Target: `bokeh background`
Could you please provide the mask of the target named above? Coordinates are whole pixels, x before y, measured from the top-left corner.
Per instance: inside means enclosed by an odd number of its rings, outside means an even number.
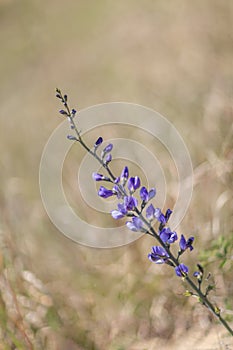
[[[1,0],[0,5],[0,108],[1,112],[0,127],[0,221],[0,349],[121,350],[162,349],[204,348],[225,349],[231,340],[208,312],[193,300],[182,296],[185,287],[169,268],[152,265],[146,257],[154,241],[145,236],[129,246],[108,250],[93,249],[76,244],[65,237],[53,226],[44,210],[40,196],[38,171],[43,148],[53,130],[61,123],[61,117],[57,112],[60,108],[54,92],[57,86],[68,94],[73,107],[81,109],[99,103],[115,101],[125,101],[144,105],[156,110],[168,118],[180,132],[190,152],[194,169],[194,191],[190,207],[177,232],[196,236],[195,251],[184,261],[194,268],[195,261],[201,261],[215,279],[216,287],[211,300],[222,309],[224,317],[232,323],[233,288],[232,267],[233,222],[232,217],[233,124],[232,111],[233,74],[232,57],[233,51],[232,38],[233,2],[225,0],[188,1],[180,0],[73,1]],[[81,160],[83,154],[72,148],[73,159],[66,163],[65,182],[68,190],[73,181],[72,171]],[[170,204],[172,200],[172,166],[168,176],[171,180]]]

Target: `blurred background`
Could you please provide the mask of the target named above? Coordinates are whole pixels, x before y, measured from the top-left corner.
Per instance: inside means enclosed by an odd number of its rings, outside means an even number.
[[[155,241],[146,236],[127,246],[109,250],[93,249],[76,244],[61,234],[50,221],[43,207],[40,195],[38,174],[41,155],[45,144],[53,131],[63,120],[58,111],[61,107],[55,96],[56,86],[68,94],[73,107],[80,109],[104,102],[119,101],[133,102],[152,108],[165,116],[179,131],[189,149],[194,169],[194,192],[189,210],[177,231],[187,236],[195,235],[195,250],[184,259],[192,267],[199,260],[215,278],[216,287],[211,300],[221,308],[224,316],[232,325],[233,313],[232,247],[233,241],[232,197],[233,141],[232,94],[233,90],[232,41],[233,1],[213,0],[189,2],[184,0],[164,1],[160,0],[92,1],[78,1],[0,0],[0,6],[0,97],[1,101],[0,138],[0,239],[0,349],[96,350],[181,349],[195,347],[225,349],[230,340],[208,312],[194,300],[182,296],[185,287],[169,268],[151,264],[146,257]],[[72,162],[67,162],[66,180],[72,182]],[[74,162],[80,162],[83,154],[72,148]]]

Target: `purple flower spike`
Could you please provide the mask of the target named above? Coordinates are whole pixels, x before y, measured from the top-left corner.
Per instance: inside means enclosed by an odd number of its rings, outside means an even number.
[[[99,188],[98,195],[103,198],[107,198],[115,194],[114,193],[112,190],[110,190],[106,189],[106,188],[102,186]]]
[[[95,143],[94,147],[97,148],[102,144],[103,140],[102,136],[101,138],[100,136]]]
[[[152,248],[152,252],[148,254],[148,257],[151,262],[155,262],[157,264],[161,264],[166,263],[169,258],[169,256],[165,249],[163,247],[159,246],[153,246]]]
[[[193,250],[193,246],[192,246],[194,239],[194,237],[192,237],[188,238],[187,242],[185,238],[182,233],[180,240],[179,245],[182,252],[189,248],[191,252]]]
[[[163,228],[160,232],[160,237],[164,243],[168,243],[169,244],[173,243],[178,239],[177,234],[176,232],[173,232],[169,229],[171,228]]]
[[[130,221],[126,222],[126,226],[131,230],[135,232],[142,231],[143,225],[143,224],[142,220],[138,217],[134,217],[132,218],[132,222]]]
[[[154,206],[151,204],[147,207],[146,211],[146,215],[147,219],[151,221],[152,219],[153,221],[155,210]]]
[[[106,178],[104,175],[97,173],[93,173],[92,176],[93,180],[98,181],[100,181],[105,180],[110,178]]]
[[[175,268],[176,275],[179,277],[185,277],[188,273],[188,267],[182,263],[176,267]]]
[[[142,188],[141,186],[140,192],[140,196],[142,200],[142,201],[147,202],[148,200],[148,193],[147,189],[143,186]]]
[[[128,181],[128,188],[131,193],[133,192],[140,187],[140,179],[137,175],[136,177],[131,177]]]

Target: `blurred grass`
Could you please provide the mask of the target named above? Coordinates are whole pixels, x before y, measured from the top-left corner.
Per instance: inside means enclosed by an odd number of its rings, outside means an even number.
[[[54,87],[59,87],[68,93],[72,102],[80,109],[98,103],[113,101],[128,101],[151,107],[167,117],[177,128],[186,142],[194,165],[195,187],[190,208],[180,228],[180,233],[195,234],[197,248],[189,262],[195,262],[198,250],[208,252],[213,241],[221,235],[229,242],[232,238],[232,162],[233,158],[232,143],[232,79],[233,75],[232,58],[232,2],[215,0],[188,2],[183,0],[165,1],[72,1],[2,0],[0,4],[0,41],[1,45],[0,86],[1,117],[0,122],[0,176],[1,240],[0,263],[1,274],[0,287],[0,349],[28,349],[31,343],[34,349],[123,349],[154,348],[155,344],[161,348],[182,349],[180,335],[189,330],[189,346],[213,328],[216,333],[212,318],[198,305],[180,296],[183,290],[177,279],[168,269],[151,266],[146,257],[154,241],[146,237],[129,246],[108,251],[91,249],[79,246],[62,236],[50,222],[41,203],[38,181],[38,170],[41,154],[46,141],[61,119],[57,114],[59,106],[54,97]],[[228,249],[226,266],[219,270],[219,260],[208,265],[217,282],[216,301],[228,317],[232,317],[232,250]],[[29,279],[25,281],[25,271],[30,271]]]

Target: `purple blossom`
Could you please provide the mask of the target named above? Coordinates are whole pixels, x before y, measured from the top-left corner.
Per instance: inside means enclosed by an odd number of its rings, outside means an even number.
[[[120,178],[123,183],[125,183],[129,176],[129,171],[127,166],[126,165],[122,171]]]
[[[112,155],[110,154],[109,154],[106,156],[105,163],[106,164],[110,163],[112,159]]]
[[[115,194],[114,193],[112,190],[110,190],[106,189],[104,186],[102,186],[99,188],[98,195],[103,198],[107,198]]]
[[[158,264],[166,263],[169,258],[169,255],[163,247],[159,246],[153,246],[152,248],[152,252],[148,254],[148,257],[151,262],[154,262]]]
[[[182,252],[189,248],[191,252],[193,249],[193,248],[192,244],[194,240],[194,237],[191,237],[186,240],[184,236],[183,235],[182,233],[180,240],[179,245]]]
[[[97,148],[102,144],[103,140],[102,136],[101,138],[100,136],[96,141],[94,147]]]
[[[178,239],[177,234],[176,232],[173,232],[169,229],[171,228],[163,228],[160,232],[160,237],[164,243],[168,243],[169,244],[173,243]]]
[[[165,218],[166,222],[167,223],[172,213],[172,210],[168,209],[167,210],[165,214]]]
[[[148,200],[150,200],[155,197],[156,193],[156,189],[154,188],[152,188],[148,193]]]
[[[113,193],[116,194],[118,199],[122,198],[123,196],[122,195],[122,191],[121,193],[120,189],[118,185],[114,185],[112,189]]]
[[[120,181],[120,177],[117,177],[114,181],[115,184],[118,184]]]
[[[193,276],[199,279],[202,277],[202,273],[199,271],[195,271],[193,274]]]
[[[140,187],[140,179],[137,175],[136,177],[131,177],[128,181],[128,188],[131,193],[133,192]]]
[[[175,267],[175,271],[177,276],[180,277],[185,277],[187,275],[188,271],[188,267],[182,263],[181,264]]]
[[[72,109],[71,112],[71,113],[73,116],[78,112],[74,109]]]
[[[155,218],[163,225],[161,226],[165,226],[172,212],[170,209],[167,209],[165,216],[161,211],[161,209],[157,208],[155,210]]]
[[[132,221],[130,221],[126,222],[126,226],[131,230],[135,232],[142,231],[143,229],[143,224],[142,220],[138,217],[134,217],[133,216]]]
[[[125,196],[124,199],[124,205],[127,211],[131,211],[134,210],[138,203],[137,204],[137,199],[135,197],[131,196]]]
[[[59,113],[63,115],[67,115],[67,112],[64,110],[60,110]]]
[[[109,143],[111,144],[109,144],[103,149],[103,153],[105,154],[111,152],[113,148],[113,144]]]
[[[123,218],[127,213],[127,211],[123,203],[118,203],[118,210],[113,210],[111,213],[112,217],[117,220]]]
[[[146,188],[143,186],[142,188],[141,186],[140,192],[140,196],[143,202],[144,201],[146,203],[155,196],[156,192],[157,191],[153,188],[148,192]]]
[[[72,135],[67,135],[67,139],[73,141],[78,141],[76,137]]]
[[[141,186],[140,192],[140,196],[142,200],[142,201],[147,202],[148,200],[148,193],[147,189],[143,186],[142,188]]]
[[[104,175],[97,173],[93,173],[92,176],[93,180],[98,181],[103,181],[103,180],[107,181],[111,180],[109,178],[104,176]]]
[[[156,219],[159,221],[161,220],[159,220],[161,213],[161,209],[157,208],[155,208],[155,214],[154,214]]]
[[[146,215],[147,219],[151,221],[152,220],[154,219],[155,208],[154,207],[151,203],[147,208],[146,211]]]

